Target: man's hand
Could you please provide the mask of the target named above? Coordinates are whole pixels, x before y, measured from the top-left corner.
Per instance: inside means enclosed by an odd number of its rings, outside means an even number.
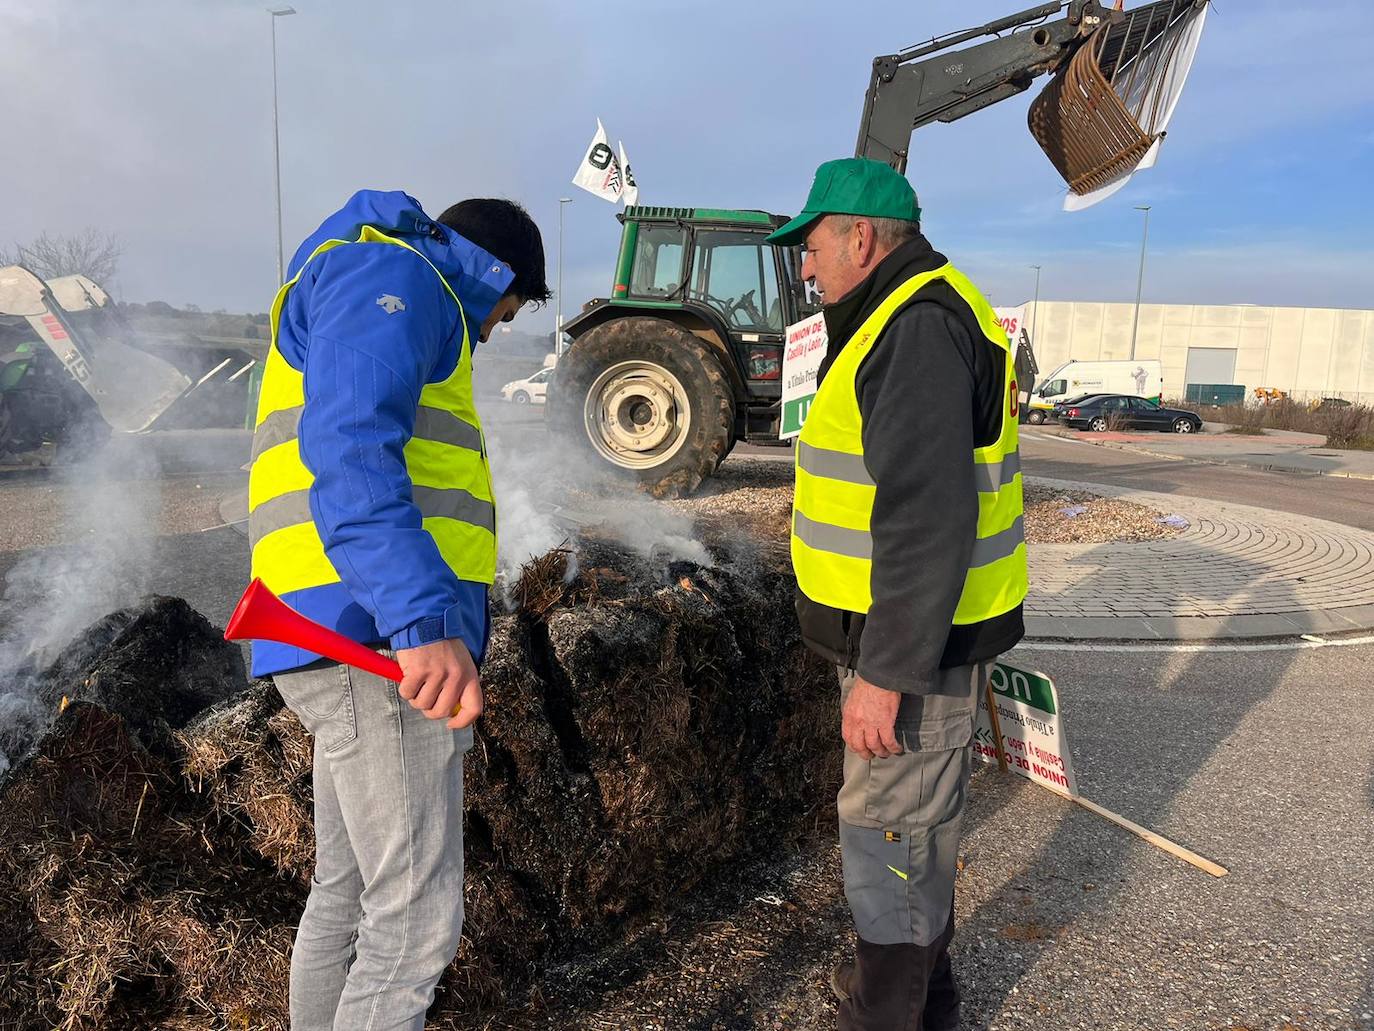
[[[842,735],[849,748],[868,761],[900,754],[903,750],[895,736],[894,726],[901,698],[900,693],[877,687],[856,674],[855,681],[842,709]]]
[[[460,639],[439,641],[413,648],[397,650],[396,658],[405,676],[397,688],[400,696],[430,719],[447,719],[449,729],[460,729],[471,725],[482,712],[483,699],[478,672],[468,649]]]

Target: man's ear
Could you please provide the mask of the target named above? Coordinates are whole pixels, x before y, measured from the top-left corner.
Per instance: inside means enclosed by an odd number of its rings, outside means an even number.
[[[866,268],[871,264],[876,250],[876,235],[874,227],[871,223],[865,220],[860,220],[855,223],[855,228],[857,232],[856,251],[857,264],[861,267]]]

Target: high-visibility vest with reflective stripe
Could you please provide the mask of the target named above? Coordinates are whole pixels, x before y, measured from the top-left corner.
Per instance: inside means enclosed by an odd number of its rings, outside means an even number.
[[[471,348],[460,301],[440,271],[407,243],[365,225],[356,241],[330,240],[320,245],[303,265],[335,247],[374,242],[406,247],[430,264],[457,308],[463,335],[455,370],[444,381],[425,385],[421,392],[413,436],[404,447],[405,464],[412,484],[412,498],[422,514],[422,527],[433,537],[443,560],[459,579],[490,584],[494,581],[496,552],[494,495],[480,422],[473,398]],[[279,595],[340,582],[313,519],[308,494],[315,478],[300,457],[296,430],[305,403],[303,373],[290,366],[278,348],[279,327],[286,296],[300,279],[300,271],[278,291],[270,311],[271,344],[264,368],[255,424],[249,490],[249,527],[252,573]]]
[[[810,407],[796,446],[796,475],[791,552],[799,587],[808,598],[834,608],[865,614],[871,606],[872,539],[870,529],[876,487],[864,462],[857,378],[861,364],[891,318],[923,288],[938,280],[950,285],[970,307],[983,334],[1006,356],[1000,433],[996,442],[973,451],[978,499],[978,517],[973,554],[953,622],[956,626],[978,623],[1010,612],[1025,600],[1028,582],[1017,430],[1018,400],[1013,357],[1007,336],[989,303],[962,273],[949,265],[913,276],[892,292],[846,343],[828,371]],[[908,446],[919,450],[923,442],[913,439]]]

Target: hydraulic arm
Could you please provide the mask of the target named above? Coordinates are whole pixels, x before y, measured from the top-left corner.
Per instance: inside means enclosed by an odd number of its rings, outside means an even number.
[[[1109,92],[1118,82],[1139,92],[1163,81],[1172,66],[1176,45],[1172,41],[1208,0],[1158,0],[1127,12],[1104,7],[1095,0],[1044,3],[977,28],[945,36],[895,54],[875,58],[856,145],[856,155],[883,161],[904,173],[914,129],[936,121],[952,122],[1026,90],[1039,75],[1059,73],[1090,38],[1101,32],[1091,56],[1099,66],[1102,85]],[[1093,137],[1098,127],[1079,123],[1071,127],[1074,137]],[[1053,145],[1037,131],[1036,136],[1054,161]],[[960,49],[953,49],[985,35],[995,38]]]

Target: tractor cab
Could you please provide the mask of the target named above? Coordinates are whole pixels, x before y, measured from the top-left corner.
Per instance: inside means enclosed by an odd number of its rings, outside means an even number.
[[[763,212],[696,208],[630,207],[619,217],[624,226],[612,297],[585,305],[583,314],[568,322],[565,329],[574,338],[609,319],[638,311],[678,322],[699,336],[710,335],[741,392],[740,399],[780,397],[781,349],[786,327],[819,309],[809,301],[800,274],[799,249],[766,245],[765,238],[788,219]]]
[[[763,212],[701,209],[630,208],[622,218],[625,228],[622,238],[620,270],[628,274],[617,276],[613,299],[693,303],[711,308],[734,330],[779,333],[798,317],[799,303],[805,299],[800,280],[800,260],[796,248],[773,248],[763,239],[786,220]]]

